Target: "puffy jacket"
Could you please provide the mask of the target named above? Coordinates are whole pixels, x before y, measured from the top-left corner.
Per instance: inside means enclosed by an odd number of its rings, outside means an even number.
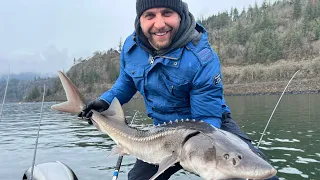
[[[223,98],[223,91],[222,78],[220,68],[220,63],[218,57],[209,45],[206,31],[202,26],[196,25],[201,29],[202,33],[200,41],[195,45],[191,42],[184,47],[172,51],[162,56],[157,56],[153,57],[143,50],[139,39],[135,37],[135,32],[127,38],[123,46],[120,59],[120,74],[116,82],[110,90],[102,94],[100,98],[109,103],[117,96],[121,104],[127,103],[138,90],[144,98],[145,103],[148,116],[153,118],[154,124],[156,124],[178,119],[191,119],[202,120],[220,129],[222,113],[230,111]]]

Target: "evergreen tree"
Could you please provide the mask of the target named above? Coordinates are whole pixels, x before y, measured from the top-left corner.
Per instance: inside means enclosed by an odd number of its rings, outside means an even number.
[[[259,30],[270,29],[274,29],[274,24],[276,24],[272,21],[274,20],[270,18],[268,14],[268,13],[265,12],[265,14],[264,12],[260,23]]]
[[[47,91],[45,95],[48,96],[52,95],[52,93],[50,89],[47,89]]]
[[[251,6],[250,4],[248,10],[247,14],[247,18],[249,18],[252,23],[254,19],[254,11],[252,7]]]
[[[121,52],[122,50],[123,42],[121,37],[118,45],[118,51]]]
[[[242,24],[241,21],[239,21],[237,22],[236,31],[236,39],[238,44],[245,45],[246,42],[248,37],[247,38],[247,33]]]
[[[263,13],[264,12],[267,10],[268,6],[268,5],[266,1],[267,0],[264,0],[261,7]]]
[[[41,95],[40,91],[39,91],[38,87],[35,87],[32,89],[31,90],[26,97],[26,100],[29,101],[33,101],[40,97]]]
[[[245,18],[246,17],[246,13],[245,9],[243,9],[240,16],[241,18]]]
[[[302,9],[301,4],[301,0],[294,0],[294,10],[293,15],[294,19],[299,19],[300,18]]]
[[[237,21],[239,18],[239,13],[237,9],[238,8],[234,8],[233,17],[233,21]]]

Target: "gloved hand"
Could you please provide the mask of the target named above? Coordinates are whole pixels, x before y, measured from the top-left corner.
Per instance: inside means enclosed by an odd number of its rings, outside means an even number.
[[[79,118],[88,120],[88,123],[91,124],[92,124],[91,117],[92,115],[92,111],[90,110],[95,110],[99,112],[102,112],[108,109],[109,108],[109,104],[105,101],[100,99],[95,99],[97,100],[90,101],[86,106],[78,115]]]

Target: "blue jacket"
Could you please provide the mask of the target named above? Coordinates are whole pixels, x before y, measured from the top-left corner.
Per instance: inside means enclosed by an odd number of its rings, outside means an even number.
[[[191,42],[184,47],[172,51],[162,56],[157,56],[153,57],[141,48],[141,42],[135,36],[135,32],[127,38],[123,46],[120,59],[120,74],[116,82],[110,90],[102,94],[100,99],[104,100],[110,104],[116,96],[122,105],[127,103],[138,90],[144,98],[145,103],[148,116],[154,119],[154,124],[156,124],[178,119],[191,119],[202,120],[216,127],[220,128],[221,124],[222,112],[231,112],[223,99],[223,91],[222,78],[220,68],[220,63],[218,57],[209,45],[206,30],[201,26],[203,32],[200,40],[196,46]]]

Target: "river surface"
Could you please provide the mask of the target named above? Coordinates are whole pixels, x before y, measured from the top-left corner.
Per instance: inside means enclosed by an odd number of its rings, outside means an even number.
[[[260,146],[263,152],[266,153],[272,165],[278,170],[278,174],[281,179],[295,180],[306,179],[310,180],[320,179],[320,95],[316,94],[304,95],[285,95],[276,110]],[[49,108],[55,103],[44,103],[41,127],[36,159],[36,164],[58,160],[72,168],[80,180],[103,179],[111,179],[118,156],[108,156],[114,143],[108,136],[98,131],[95,127],[77,119],[74,115],[56,112]],[[22,179],[23,172],[32,165],[34,149],[41,107],[41,103],[9,103],[4,105],[3,115],[0,124],[0,179],[13,180]],[[236,96],[225,98],[231,109],[233,117],[242,129],[257,143],[279,97],[280,96]],[[131,120],[136,111],[137,113],[133,124],[137,127],[145,127],[152,122],[146,117],[144,103],[141,99],[131,101],[124,106],[126,118]],[[120,180],[127,179],[127,173],[132,167],[135,160],[132,156],[125,156],[119,177]],[[171,178],[176,180],[189,179],[200,179],[199,177],[181,170]]]

